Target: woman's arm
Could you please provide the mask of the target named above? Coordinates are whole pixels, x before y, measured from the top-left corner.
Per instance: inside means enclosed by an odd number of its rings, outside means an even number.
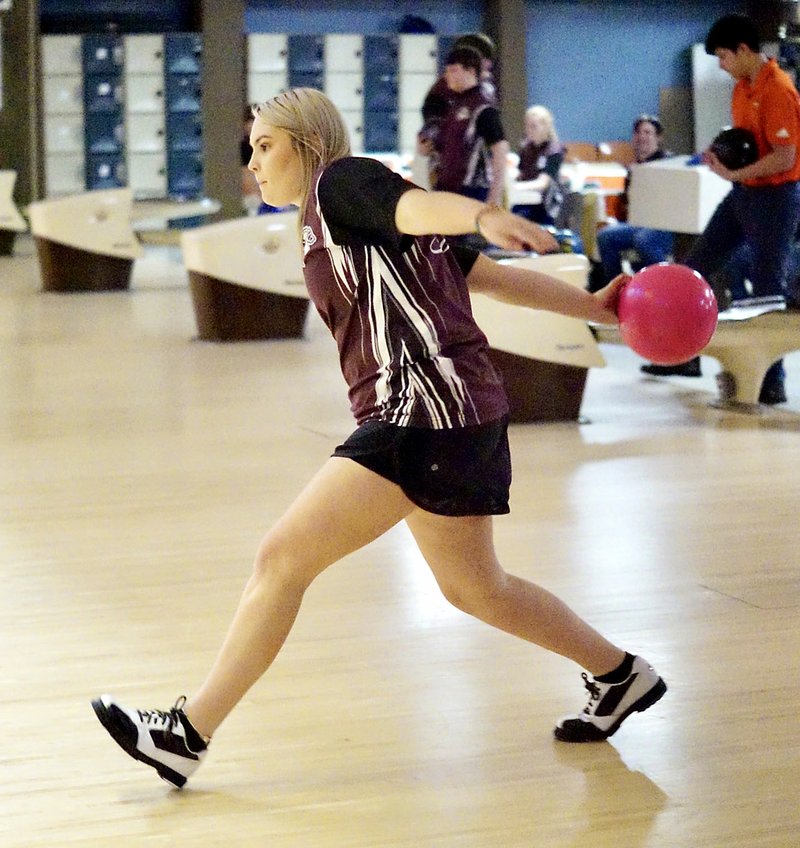
[[[598,323],[618,324],[615,309],[620,290],[630,278],[621,274],[607,286],[594,294],[546,274],[529,269],[499,263],[481,254],[475,262],[466,279],[470,289],[506,303],[549,311]]]
[[[478,232],[492,243],[509,250],[531,250],[541,253],[555,252],[559,247],[554,237],[540,226],[498,207],[456,194],[447,192],[427,192],[421,189],[407,190],[400,198],[395,209],[395,222],[399,232],[411,235],[424,235],[431,234],[452,235]]]

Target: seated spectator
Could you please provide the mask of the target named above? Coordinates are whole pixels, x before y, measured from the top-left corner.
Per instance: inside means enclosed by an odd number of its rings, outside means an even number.
[[[526,137],[519,151],[519,172],[517,180],[529,183],[529,188],[542,194],[542,201],[537,204],[517,204],[511,210],[537,223],[545,225],[553,225],[560,211],[563,200],[562,185],[559,178],[560,169],[564,159],[565,149],[557,134],[552,113],[543,105],[534,105],[527,110],[525,116],[525,125]]]
[[[638,255],[641,267],[670,259],[673,251],[674,237],[673,232],[633,226],[625,222],[627,218],[627,194],[630,183],[631,173],[629,169],[626,179],[620,214],[621,222],[604,227],[598,234],[597,241],[602,267],[602,279],[597,282],[609,281],[622,272],[622,259],[626,251],[635,250]],[[671,154],[662,149],[663,126],[656,117],[649,115],[640,115],[633,124],[632,144],[635,157],[634,165],[665,158]]]

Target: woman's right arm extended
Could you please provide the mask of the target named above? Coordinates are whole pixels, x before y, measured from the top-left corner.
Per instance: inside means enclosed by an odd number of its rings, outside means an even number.
[[[429,192],[419,189],[412,189],[404,193],[398,201],[395,213],[395,221],[399,232],[415,235],[437,234],[452,235],[478,232],[491,243],[510,250],[529,250],[541,253],[555,252],[559,247],[554,237],[540,226],[499,207],[457,194],[446,192]]]

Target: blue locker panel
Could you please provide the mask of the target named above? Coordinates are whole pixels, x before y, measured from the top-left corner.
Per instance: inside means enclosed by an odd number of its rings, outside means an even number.
[[[324,37],[313,35],[289,35],[288,40],[288,64],[290,79],[294,72],[301,74],[323,74],[325,66],[324,57]]]
[[[398,146],[398,130],[399,122],[397,113],[381,112],[365,112],[364,119],[364,150],[372,152],[385,152],[397,150]]]
[[[92,34],[83,37],[82,44],[82,65],[84,74],[120,74],[123,60],[123,49],[122,42],[116,35]]]
[[[109,113],[87,114],[84,125],[85,150],[90,154],[108,154],[121,153],[124,146],[124,127],[123,116],[121,112]]]
[[[83,84],[84,100],[84,113],[88,115],[94,113],[108,113],[121,114],[123,106],[122,101],[122,76],[114,74],[97,74],[84,76]]]
[[[369,35],[364,37],[364,113],[377,112],[395,112],[398,108],[398,68],[399,42],[397,36],[379,36]],[[366,149],[378,149],[370,147]]]
[[[201,105],[201,83],[199,74],[167,74],[166,79],[166,112],[185,113],[195,113],[200,111]]]
[[[165,38],[165,71],[168,75],[173,73],[186,74],[199,74],[201,67],[202,45],[202,38],[199,34],[189,33],[181,33],[179,34],[167,34]]]
[[[196,113],[168,113],[166,119],[166,130],[167,146],[170,151],[177,152],[199,152],[202,148],[202,131],[200,115]]]
[[[290,88],[301,87],[308,87],[323,90],[324,88],[325,76],[323,72],[298,72],[290,67],[288,77],[288,83]]]
[[[168,156],[168,191],[170,196],[188,199],[201,197],[203,189],[203,173],[202,156],[198,153],[178,153],[170,152]]]
[[[365,78],[375,75],[387,75],[396,76],[398,72],[399,42],[397,36],[388,36],[366,35],[364,39],[364,68]]]
[[[396,76],[386,74],[382,75],[373,74],[365,68],[364,93],[364,108],[366,112],[393,112],[398,110],[398,80]]]
[[[93,190],[123,187],[126,183],[124,168],[124,157],[120,154],[110,154],[108,155],[91,155],[86,157],[86,189]]]

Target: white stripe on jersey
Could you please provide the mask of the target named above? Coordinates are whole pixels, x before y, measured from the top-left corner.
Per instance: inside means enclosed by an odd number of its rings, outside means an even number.
[[[382,408],[394,399],[396,408],[392,416],[394,422],[400,424],[410,422],[415,402],[423,404],[434,427],[450,427],[466,423],[465,407],[472,405],[452,360],[441,355],[439,338],[434,325],[424,307],[407,288],[401,275],[382,248],[372,246],[364,249],[365,279],[363,283],[368,300],[368,324],[364,335],[372,350],[361,353],[375,360],[376,381],[374,386],[376,407]],[[456,416],[448,412],[448,400],[425,373],[420,363],[411,362],[406,348],[394,352],[386,314],[386,297],[391,298],[394,308],[399,310],[417,335],[427,355],[426,361],[435,367],[447,389],[448,398],[456,401]],[[338,289],[352,306],[355,297],[356,264],[352,248],[334,244],[323,221],[323,237]],[[401,381],[398,396],[392,397],[392,379]],[[410,262],[406,271],[418,276]],[[396,365],[404,366],[395,374]],[[427,258],[420,254],[419,258],[427,263]]]
[[[441,355],[439,338],[434,325],[422,304],[417,301],[404,283],[403,278],[382,248],[374,246],[369,249],[370,257],[367,279],[370,302],[370,320],[374,322],[371,331],[373,339],[380,343],[374,345],[382,375],[386,381],[379,388],[386,393],[385,397],[379,392],[378,401],[382,403],[388,399],[388,380],[390,376],[391,356],[390,337],[384,310],[384,294],[388,293],[421,340],[432,363],[448,387],[450,396],[457,401],[458,423],[464,424],[465,388],[450,359]],[[403,370],[409,374],[411,382],[409,387],[417,398],[424,403],[435,426],[453,427],[454,423],[447,412],[447,405],[418,365],[411,364]]]

